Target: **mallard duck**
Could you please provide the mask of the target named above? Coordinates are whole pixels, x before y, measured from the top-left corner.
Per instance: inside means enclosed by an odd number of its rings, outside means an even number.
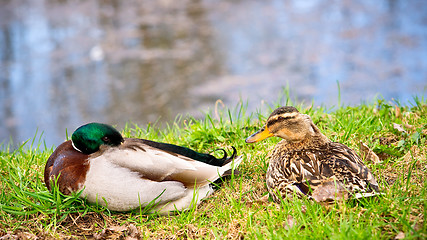
[[[219,159],[209,154],[199,153],[184,147],[141,139],[131,138],[124,138],[116,129],[109,125],[98,123],[89,123],[76,129],[72,135],[71,139],[59,145],[49,158],[45,167],[44,180],[47,187],[51,191],[55,180],[62,194],[69,194],[81,191],[81,197],[86,198],[88,202],[101,204],[114,211],[127,211],[155,203],[151,211],[166,214],[172,211],[188,209],[193,204],[197,204],[212,193],[213,189],[210,183],[224,176],[232,174],[241,161],[241,157],[236,157],[235,147],[232,156],[227,158],[227,154],[224,150],[224,157]]]
[[[274,110],[268,118],[265,125],[257,132],[246,139],[246,143],[254,143],[273,136],[283,138],[269,155],[270,161],[266,176],[266,182],[268,190],[274,201],[278,202],[282,199],[291,198],[295,193],[300,196],[307,196],[319,202],[326,202],[341,199],[346,199],[351,196],[357,197],[374,195],[379,192],[377,181],[371,172],[363,163],[361,159],[354,150],[341,143],[333,142],[320,132],[319,128],[314,124],[309,116],[301,113],[293,106],[284,106]]]

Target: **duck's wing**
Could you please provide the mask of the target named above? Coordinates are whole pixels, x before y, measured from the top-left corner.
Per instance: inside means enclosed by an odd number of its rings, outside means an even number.
[[[311,149],[293,150],[284,149],[280,147],[276,148],[271,155],[271,159],[267,175],[267,185],[271,191],[280,193],[284,197],[291,197],[295,193],[302,195],[310,195],[315,187],[320,184],[319,180],[322,178],[320,170],[319,161],[323,156],[319,151]]]
[[[154,147],[140,139],[134,139],[130,138],[125,140],[123,144],[118,147],[108,148],[102,153],[105,158],[117,165],[138,173],[142,177],[150,180],[159,182],[164,181],[179,181],[189,188],[195,185],[200,186],[208,184],[227,174],[231,170],[236,168],[241,163],[241,157],[236,158],[232,161],[223,166],[219,167],[211,165],[205,163],[191,158],[185,155]]]
[[[378,185],[373,175],[370,171],[363,163],[355,151],[340,143],[331,142],[324,146],[296,151],[290,151],[285,154],[284,158],[289,159],[284,164],[283,174],[287,181],[286,188],[302,195],[311,196],[317,201],[325,201],[333,199],[347,198],[349,191],[353,193],[360,192],[379,192]]]
[[[355,151],[343,144],[334,142],[328,143],[328,158],[324,159],[326,160],[324,166],[327,167],[323,170],[332,171],[335,177],[348,187],[349,187],[356,192],[379,192],[378,184],[374,176],[368,168],[362,161]]]

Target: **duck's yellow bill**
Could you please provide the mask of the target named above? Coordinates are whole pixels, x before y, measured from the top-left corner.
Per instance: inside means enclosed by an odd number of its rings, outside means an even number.
[[[269,137],[273,136],[273,134],[269,131],[267,127],[264,127],[257,132],[253,134],[244,141],[247,143],[254,143],[260,141]]]

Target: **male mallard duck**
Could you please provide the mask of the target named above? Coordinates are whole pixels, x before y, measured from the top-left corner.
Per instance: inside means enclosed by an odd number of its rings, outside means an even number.
[[[313,198],[318,202],[329,201],[336,199],[346,199],[349,195],[362,196],[373,195],[379,191],[378,185],[372,173],[363,163],[355,151],[340,143],[333,142],[323,135],[308,115],[302,114],[294,107],[290,106],[278,108],[272,112],[263,128],[246,139],[246,143],[254,143],[272,136],[283,138],[276,146],[270,156],[270,162],[266,177],[266,183],[270,194],[276,202],[293,196],[293,192]]]
[[[157,205],[152,210],[163,214],[177,210],[183,210],[200,201],[211,194],[213,190],[210,184],[221,177],[232,174],[232,171],[241,163],[241,157],[235,158],[236,149],[228,159],[225,150],[223,159],[218,159],[211,155],[199,153],[184,147],[141,139],[131,138],[125,138],[113,127],[105,124],[97,123],[89,123],[78,128],[72,135],[71,139],[61,144],[50,156],[45,167],[44,179],[47,189],[51,190],[55,177],[60,191],[65,194],[82,191],[81,197],[86,198],[89,202],[101,204],[114,211],[126,211],[146,206],[155,201]]]

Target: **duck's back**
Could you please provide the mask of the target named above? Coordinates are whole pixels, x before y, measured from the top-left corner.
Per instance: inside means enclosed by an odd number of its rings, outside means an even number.
[[[334,177],[345,185],[350,191],[373,192],[371,191],[379,192],[377,181],[371,172],[362,161],[356,152],[343,144],[335,142],[331,142],[326,144],[323,155],[323,159],[321,156],[321,167],[320,171],[322,176],[329,177]]]

